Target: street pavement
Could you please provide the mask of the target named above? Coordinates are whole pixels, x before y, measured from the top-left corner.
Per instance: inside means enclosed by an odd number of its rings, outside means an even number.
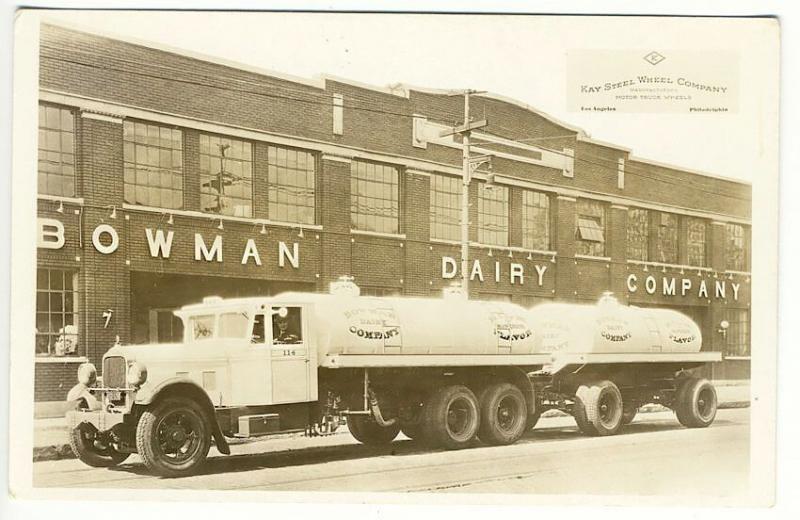
[[[537,427],[512,446],[490,447],[476,443],[474,448],[457,451],[435,450],[401,437],[388,447],[373,448],[357,444],[346,431],[322,438],[286,436],[232,446],[232,456],[220,456],[214,449],[200,474],[178,479],[165,479],[151,476],[135,454],[119,467],[111,469],[92,469],[75,460],[54,460],[34,463],[34,487],[55,487],[311,491],[417,491],[493,493],[680,495],[700,497],[740,496],[747,491],[749,468],[749,408],[719,410],[716,421],[707,429],[685,429],[678,424],[672,412],[643,413],[618,436],[593,438],[580,435],[571,417],[543,418]]]

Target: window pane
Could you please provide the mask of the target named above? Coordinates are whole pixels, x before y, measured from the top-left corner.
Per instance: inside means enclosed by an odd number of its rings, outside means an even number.
[[[246,217],[252,217],[252,186],[248,176],[242,174],[245,170],[249,172],[252,168],[252,155],[242,153],[245,148],[249,149],[249,144],[239,140],[210,135],[202,135],[201,139],[209,144],[201,149],[200,164],[201,196],[203,202],[202,209],[207,212]],[[247,164],[246,168],[242,164]]]
[[[182,205],[182,164],[181,151],[174,151],[176,143],[181,143],[181,130],[146,123],[125,121],[124,126],[124,162],[125,172],[124,184],[125,202],[171,209],[180,209]],[[177,183],[173,181],[173,176],[179,179]],[[137,171],[135,176],[130,172]]]
[[[35,347],[37,355],[45,355],[65,356],[78,354],[78,321],[76,311],[76,297],[75,272],[53,269],[37,269],[36,327],[36,334]]]
[[[495,185],[489,188],[485,183],[480,183],[478,191],[478,241],[483,244],[503,246],[508,246],[508,187]]]
[[[576,206],[576,252],[580,254],[594,256],[605,256],[606,213],[606,205],[602,202],[585,199],[578,199]]]
[[[52,195],[71,197],[76,195],[75,190],[74,155],[74,123],[72,114],[69,109],[51,106],[40,105],[39,110],[38,171],[39,179],[37,183],[40,193]]]
[[[550,230],[549,199],[546,194],[532,191],[523,191],[523,247],[532,249],[543,250],[549,250],[550,246]]]
[[[399,200],[399,171],[396,167],[354,160],[351,164],[351,219],[356,229],[388,233],[399,233],[399,205],[391,202]]]

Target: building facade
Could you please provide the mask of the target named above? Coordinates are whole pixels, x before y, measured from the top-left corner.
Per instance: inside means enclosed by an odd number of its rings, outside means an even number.
[[[38,158],[38,230],[35,400],[60,401],[74,381],[78,362],[96,363],[112,344],[177,341],[183,331],[170,311],[212,294],[226,297],[273,294],[287,290],[324,291],[338,276],[352,275],[364,294],[436,296],[460,277],[461,142],[458,136],[439,137],[463,118],[463,98],[436,91],[398,86],[387,90],[329,77],[312,81],[270,74],[219,61],[45,25],[41,28]],[[492,175],[479,167],[469,187],[470,298],[508,300],[528,307],[546,301],[594,302],[605,291],[611,291],[625,304],[676,308],[699,322],[704,335],[704,349],[722,351],[726,360],[711,370],[714,378],[749,378],[751,185],[636,158],[629,149],[591,139],[583,132],[521,103],[490,94],[472,98],[472,110],[490,123],[473,134],[473,154],[491,157]]]

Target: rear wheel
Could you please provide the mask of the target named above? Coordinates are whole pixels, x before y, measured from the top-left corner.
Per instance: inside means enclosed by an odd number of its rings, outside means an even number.
[[[701,428],[709,426],[715,418],[718,403],[715,388],[707,379],[693,378],[687,378],[680,383],[673,406],[680,424],[690,428]]]
[[[404,435],[410,439],[415,440],[422,440],[422,426],[419,422],[417,423],[405,423],[401,425],[401,430]]]
[[[205,460],[211,444],[210,429],[203,408],[193,400],[185,397],[168,397],[143,412],[138,424],[136,438],[137,449],[147,467],[156,474],[167,477],[176,477],[190,474],[198,468]]]
[[[480,413],[480,427],[478,431],[478,436],[483,442],[493,445],[506,445],[516,442],[525,431],[528,419],[526,402],[523,394],[515,385],[508,383],[499,383],[488,386],[481,391],[479,399]]]
[[[580,429],[584,434],[595,436],[607,436],[616,434],[622,425],[623,405],[621,394],[618,388],[613,382],[605,380],[581,386],[577,389],[573,414]]]
[[[384,427],[377,424],[371,416],[365,415],[349,415],[347,423],[350,432],[354,438],[363,444],[368,445],[383,445],[391,443],[396,437],[401,429],[397,422],[389,426]]]
[[[473,392],[463,385],[453,385],[439,388],[430,395],[426,401],[423,414],[423,426],[422,430],[425,438],[433,444],[448,449],[458,449],[466,447],[474,438],[478,431],[480,423],[479,405]]]
[[[638,412],[638,407],[630,405],[623,405],[622,421],[622,425],[627,425],[631,423],[634,419]]]
[[[82,423],[71,430],[69,438],[70,447],[77,458],[86,464],[93,467],[112,467],[118,465],[128,458],[129,454],[117,451],[111,443],[103,440],[95,427],[87,423]]]

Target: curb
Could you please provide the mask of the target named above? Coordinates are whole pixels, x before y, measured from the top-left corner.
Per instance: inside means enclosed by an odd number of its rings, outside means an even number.
[[[76,458],[68,443],[63,444],[33,447],[33,462],[38,462],[59,460],[74,459]],[[728,409],[747,408],[751,405],[749,401],[733,401],[720,403],[717,409]],[[639,409],[639,413],[652,413],[670,411],[670,409],[661,405],[648,405]],[[542,414],[542,418],[555,417],[566,417],[570,415],[559,410],[550,410]]]

